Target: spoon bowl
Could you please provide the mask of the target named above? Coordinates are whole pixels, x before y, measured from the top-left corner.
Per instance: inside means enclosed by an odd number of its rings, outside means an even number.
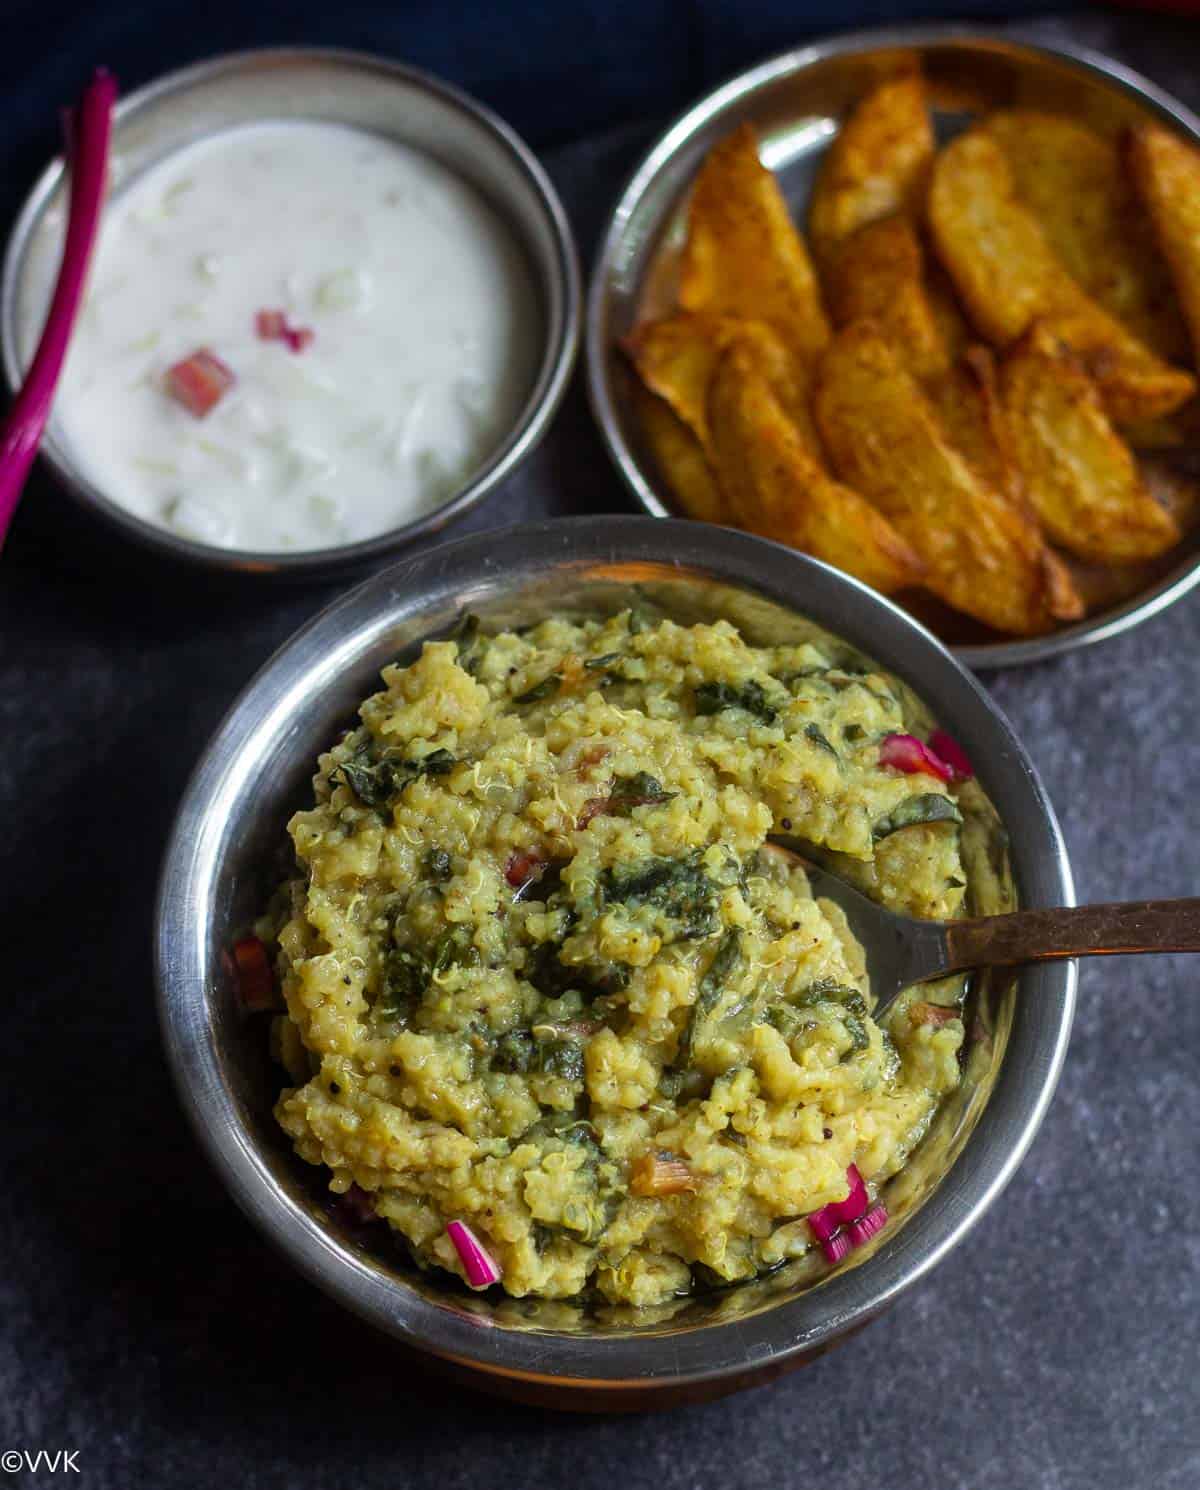
[[[1200,951],[1200,898],[1113,903],[1090,906],[1027,910],[949,922],[920,920],[887,910],[809,858],[803,840],[771,834],[772,846],[802,863],[815,896],[830,899],[842,909],[865,954],[874,1003],[873,1017],[882,1017],[903,989],[957,972],[1082,956]]]

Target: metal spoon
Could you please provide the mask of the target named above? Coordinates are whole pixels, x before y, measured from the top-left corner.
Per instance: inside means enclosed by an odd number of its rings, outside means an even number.
[[[918,920],[885,910],[835,875],[811,862],[804,841],[772,834],[770,842],[802,862],[815,896],[827,897],[841,907],[865,953],[872,991],[877,997],[872,1017],[880,1017],[905,987],[976,968],[1082,956],[1174,952],[1200,952],[1200,898],[1143,901],[1016,911],[1006,914],[948,922]]]

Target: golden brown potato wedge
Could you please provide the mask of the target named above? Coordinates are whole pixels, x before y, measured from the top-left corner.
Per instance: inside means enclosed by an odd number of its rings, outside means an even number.
[[[928,205],[928,221],[935,249],[964,302],[969,316],[988,340],[1002,347],[1018,339],[1035,318],[1071,296],[1069,277],[1054,257],[1037,223],[1017,199],[1011,172],[1000,148],[981,131],[961,135],[940,153],[933,168]]]
[[[709,389],[718,363],[724,351],[736,343],[745,346],[758,363],[783,408],[795,422],[812,452],[820,449],[811,415],[811,377],[805,366],[766,323],[707,313],[682,311],[638,326],[624,345],[644,384],[668,403],[711,458],[711,439],[708,420]]]
[[[733,522],[750,531],[789,544],[841,568],[887,594],[922,581],[924,563],[884,516],[855,492],[833,480],[805,446],[752,356],[741,346],[734,346],[723,355],[712,388],[710,416],[718,479]]]
[[[910,371],[919,378],[944,376],[952,367],[953,351],[925,279],[924,253],[914,225],[908,216],[894,215],[868,224],[846,239],[828,273],[829,305],[835,325],[844,326],[861,319],[872,320],[884,332]]]
[[[1133,130],[1130,142],[1130,160],[1134,181],[1146,205],[1168,264],[1189,329],[1196,357],[1200,362],[1200,152],[1166,129],[1156,125],[1142,125]]]
[[[1084,559],[1122,564],[1155,557],[1179,541],[1179,528],[1143,484],[1133,454],[1113,429],[1094,381],[1053,335],[1037,324],[1001,363],[1001,388],[1029,501],[1053,542]]]
[[[638,425],[656,466],[676,505],[683,515],[700,521],[723,523],[729,521],[729,514],[716,480],[698,440],[663,400],[638,383],[635,387],[634,402]]]
[[[1162,457],[1148,456],[1139,460],[1139,468],[1143,482],[1150,493],[1165,509],[1183,534],[1190,533],[1200,525],[1200,479]]]
[[[948,371],[926,383],[925,390],[951,442],[983,480],[1011,502],[1019,505],[1024,502],[1024,487],[1014,450],[1008,418],[999,391],[995,360],[991,349],[977,344],[969,347]]]
[[[931,252],[925,251],[925,275],[926,287],[934,317],[940,329],[942,338],[952,362],[957,362],[966,352],[973,341],[974,335],[959,304],[952,280]]]
[[[869,319],[886,338],[901,364],[918,379],[939,414],[949,438],[983,479],[1014,501],[1022,500],[1021,480],[1011,448],[1006,418],[996,387],[994,358],[988,347],[966,345],[966,330],[947,286],[931,285],[926,275],[923,248],[910,218],[895,215],[863,227],[845,242],[828,277],[830,308],[838,326]]]
[[[1080,287],[1166,361],[1189,362],[1191,357],[1187,333],[1164,258],[1155,239],[1153,225],[1139,203],[1119,146],[1075,120],[1032,110],[1013,109],[991,113],[982,129],[1003,151],[1020,198],[1036,218],[1053,252]]]
[[[1170,553],[1157,559],[1119,564],[1089,562],[1076,558],[1068,558],[1067,563],[1074,585],[1083,597],[1089,614],[1130,599],[1162,577],[1172,565]],[[1164,508],[1182,533],[1188,533],[1200,525],[1200,481],[1160,457],[1150,457],[1139,462],[1139,470],[1145,487]]]
[[[684,309],[719,312],[769,323],[800,356],[810,359],[828,343],[829,330],[816,275],[806,247],[772,173],[760,163],[756,133],[746,123],[710,151],[694,184],[689,213],[688,232],[680,267],[679,300]]]
[[[1120,434],[1136,451],[1157,452],[1177,450],[1186,447],[1200,448],[1200,398],[1193,398],[1172,414],[1155,419],[1120,424]]]
[[[840,331],[821,363],[816,400],[817,422],[837,474],[869,497],[911,543],[929,567],[928,587],[947,603],[1003,632],[1034,635],[1049,628],[1055,619],[1081,614],[1081,606],[1046,548],[1040,533],[1027,514],[986,484],[953,445],[916,380],[902,366],[883,335],[868,321]]]
[[[1111,416],[1121,422],[1157,417],[1175,410],[1195,392],[1195,380],[1187,373],[1164,362],[1084,293],[1054,254],[1036,219],[1019,199],[1003,151],[987,134],[977,129],[959,137],[937,157],[929,197],[929,220],[937,252],[952,278],[972,321],[989,341],[1002,349],[1020,338],[1037,319],[1047,323],[1096,378]]]
[[[1161,361],[1130,335],[1113,336],[1119,325],[1085,298],[1075,308],[1063,307],[1046,315],[1046,324],[1075,355],[1097,383],[1109,414],[1117,424],[1136,424],[1147,419],[1162,418],[1181,408],[1196,393],[1197,381],[1191,374]]]
[[[1079,620],[1087,612],[1087,601],[1075,583],[1070,566],[1065,557],[1046,544],[1044,551],[1044,566],[1047,608],[1052,616],[1061,621]]]
[[[840,128],[826,156],[811,196],[808,224],[815,255],[824,266],[831,267],[843,242],[860,228],[885,216],[918,210],[934,155],[935,141],[926,102],[923,80],[918,72],[908,72],[877,87],[863,98]]]

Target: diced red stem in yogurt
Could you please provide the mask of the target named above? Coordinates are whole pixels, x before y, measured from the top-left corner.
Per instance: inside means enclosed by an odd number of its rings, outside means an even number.
[[[236,383],[235,373],[217,355],[207,348],[201,348],[169,368],[166,376],[167,388],[171,396],[197,418],[204,418]]]
[[[280,341],[285,343],[291,351],[298,353],[303,351],[314,341],[315,333],[311,328],[292,326],[288,319],[286,311],[279,309],[264,309],[257,312],[255,318],[256,333],[260,339],[268,341]]]
[[[280,310],[264,310],[257,311],[255,318],[255,325],[256,333],[260,340],[282,340],[287,322],[286,312]]]

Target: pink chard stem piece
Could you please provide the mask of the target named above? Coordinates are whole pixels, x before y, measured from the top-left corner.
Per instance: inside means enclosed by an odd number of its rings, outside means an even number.
[[[460,1258],[469,1284],[473,1288],[484,1288],[499,1281],[501,1275],[499,1267],[467,1223],[453,1219],[446,1227],[446,1231]]]

